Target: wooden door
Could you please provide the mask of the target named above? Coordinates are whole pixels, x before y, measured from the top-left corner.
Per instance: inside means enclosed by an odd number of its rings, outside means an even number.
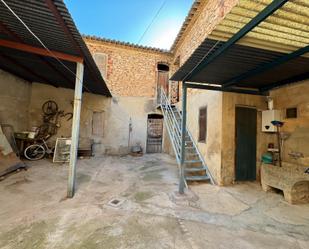
[[[167,96],[168,96],[169,92],[169,72],[167,71],[158,71],[157,84],[157,101],[159,105],[160,103],[161,90],[162,88]]]
[[[155,114],[153,115],[149,115],[147,123],[147,139],[146,152],[149,153],[161,153],[162,151],[163,130],[163,117],[160,115]]]
[[[252,108],[240,107],[236,107],[236,156],[235,175],[236,181],[241,181],[256,180],[256,142],[257,120],[257,110]]]

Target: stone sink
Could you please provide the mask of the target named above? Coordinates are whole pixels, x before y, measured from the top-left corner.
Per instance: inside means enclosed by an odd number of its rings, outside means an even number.
[[[267,192],[275,188],[283,191],[284,197],[286,201],[292,204],[309,203],[309,174],[304,173],[308,170],[308,166],[306,166],[284,162],[283,162],[281,167],[269,164],[262,164],[261,171],[261,182],[263,190]]]

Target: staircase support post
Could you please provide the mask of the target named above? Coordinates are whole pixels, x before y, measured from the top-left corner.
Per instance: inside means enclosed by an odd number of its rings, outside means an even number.
[[[181,155],[180,160],[181,166],[180,173],[179,192],[180,194],[184,194],[185,182],[185,178],[184,174],[185,168],[185,149],[186,129],[186,116],[187,108],[187,87],[185,83],[186,82],[182,82],[182,111],[181,130]]]

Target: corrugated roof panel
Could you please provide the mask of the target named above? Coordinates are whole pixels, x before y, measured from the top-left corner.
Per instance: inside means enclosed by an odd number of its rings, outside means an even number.
[[[309,0],[296,0],[288,2],[258,25],[254,28],[235,44],[198,72],[189,79],[190,82],[207,83],[219,85],[233,82],[235,87],[263,88],[267,85],[271,85],[277,82],[288,82],[292,79],[298,79],[309,75],[309,53],[305,53],[300,57],[280,64],[270,69],[266,69],[259,73],[255,73],[251,76],[247,76],[247,72],[253,74],[253,70],[261,67],[288,54],[308,46],[309,42]],[[202,56],[198,51],[209,42],[213,44],[220,40],[222,45],[240,30],[256,16],[268,5],[273,1],[270,0],[240,0],[239,2],[214,30],[209,36],[172,77],[173,80],[183,80],[199,63]],[[234,83],[234,79],[242,79]],[[210,50],[203,55],[212,53]],[[205,60],[212,56],[206,56]],[[247,77],[243,78],[245,74]]]
[[[42,41],[49,49],[55,51],[84,58],[85,69],[84,72],[84,84],[86,89],[90,92],[111,96],[109,91],[90,53],[76,27],[65,5],[62,0],[51,0],[49,6],[45,0],[5,0],[10,7]],[[56,81],[60,86],[65,87],[74,88],[75,80],[74,75],[53,59],[46,57],[43,61],[40,56],[13,50],[1,48],[0,52],[8,56],[0,61],[0,65],[3,69],[8,70],[9,61],[15,56],[20,67],[30,66],[35,73],[30,77],[25,73],[23,69],[18,69],[18,65],[9,71],[15,71],[19,76],[32,81],[38,81],[43,83],[39,76],[41,72],[36,71],[43,71],[49,81]],[[0,35],[1,39],[10,40],[16,42],[21,42],[25,44],[42,48],[41,44],[30,33],[12,13],[7,9],[3,3],[0,3],[0,22],[9,32],[2,29]],[[64,62],[71,71],[76,72],[76,66],[74,63]],[[28,61],[30,57],[34,61]],[[44,62],[45,59],[48,63]]]

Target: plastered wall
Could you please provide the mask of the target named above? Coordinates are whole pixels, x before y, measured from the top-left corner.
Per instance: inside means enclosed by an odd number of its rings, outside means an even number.
[[[235,114],[236,106],[240,106],[252,108],[257,108],[257,152],[256,156],[257,170],[257,180],[260,176],[260,172],[261,158],[262,154],[267,151],[268,143],[276,141],[274,134],[264,133],[261,130],[261,120],[262,115],[261,111],[267,109],[266,97],[262,96],[257,96],[245,94],[229,93],[223,93],[222,112],[222,151],[221,180],[220,184],[225,185],[232,184],[235,179],[235,153],[236,149],[235,142]]]
[[[23,131],[28,128],[29,116],[28,108],[30,103],[31,89],[31,83],[24,80],[16,76],[2,70],[0,70],[0,123],[13,125],[15,131]]]
[[[215,180],[219,183],[221,178],[221,174],[220,170],[221,166],[221,159],[222,143],[221,139],[222,135],[222,93],[213,91],[201,90],[197,90],[193,89],[188,92],[187,105],[187,125],[197,145],[200,152],[204,157],[204,159],[211,173]],[[207,107],[207,135],[206,142],[198,142],[199,128],[199,124],[198,120],[199,116],[199,109],[203,107]]]
[[[80,133],[80,148],[91,138],[95,143],[94,148],[96,155],[103,154],[114,154],[112,155],[127,154],[129,151],[128,146],[141,145],[144,151],[146,147],[147,127],[147,118],[148,114],[158,112],[155,107],[153,99],[146,97],[127,97],[123,96],[108,98],[98,95],[87,93],[83,93],[81,114]],[[43,84],[34,83],[32,89],[30,109],[30,127],[35,126],[39,126],[42,122],[42,112],[41,107],[44,102],[48,100],[55,100],[60,110],[64,110],[65,113],[73,111],[72,103],[74,96],[74,91],[70,89],[58,88]],[[71,137],[71,130],[72,120],[68,121],[63,117],[60,121],[61,125],[56,136],[53,139],[57,137]],[[102,135],[100,136],[93,134],[93,112],[98,112],[103,114]],[[132,129],[129,142],[129,129],[130,119],[132,125]]]
[[[275,109],[280,109],[282,113],[284,124],[281,131],[287,132],[291,135],[288,138],[284,143],[283,154],[283,160],[286,161],[305,165],[309,165],[309,80],[303,82],[280,88],[276,90],[271,91],[270,95],[274,100],[274,105]],[[285,112],[286,108],[290,108],[292,107],[297,107],[298,111],[298,117],[294,119],[285,119]],[[299,152],[303,154],[304,158],[294,159],[288,155],[292,152]]]

